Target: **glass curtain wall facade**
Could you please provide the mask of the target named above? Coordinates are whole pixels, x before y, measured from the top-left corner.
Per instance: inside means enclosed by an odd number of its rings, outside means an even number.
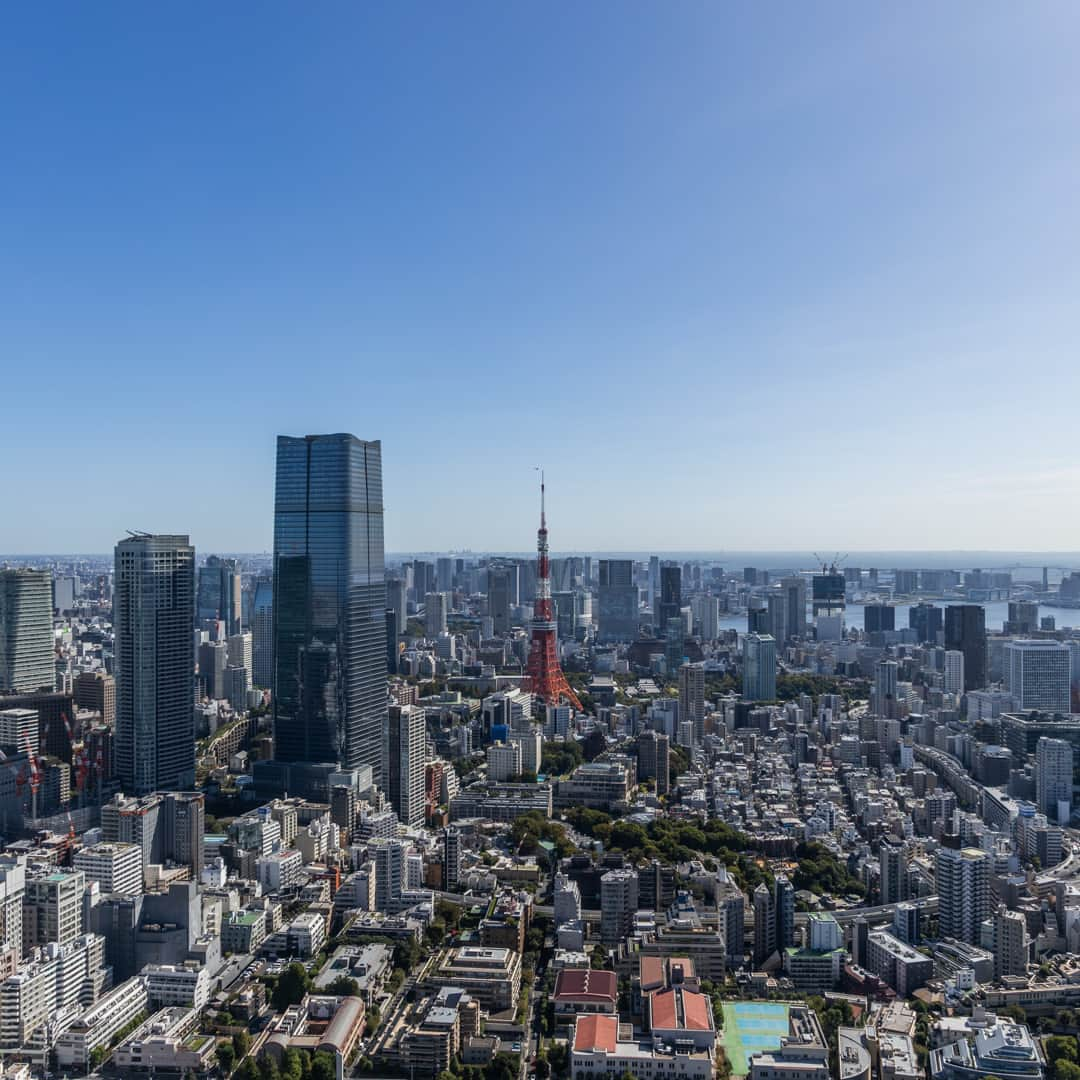
[[[381,443],[362,441],[349,434],[278,437],[273,582],[275,759],[282,762],[335,763],[347,769],[370,764],[375,782],[384,779],[383,745],[387,719],[385,609]]]

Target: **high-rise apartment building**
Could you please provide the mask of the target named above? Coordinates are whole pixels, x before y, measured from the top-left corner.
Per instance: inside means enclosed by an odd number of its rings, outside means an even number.
[[[943,846],[936,852],[935,867],[935,880],[939,898],[938,916],[940,937],[951,937],[969,944],[979,944],[981,935],[981,924],[990,914],[990,883],[991,861],[988,853],[976,848],[960,848]]]
[[[274,713],[275,757],[278,762],[335,763],[350,769],[369,765],[376,783],[383,782],[386,704],[385,589],[381,448],[379,441],[364,442],[349,433],[278,438],[275,507],[274,583]]]
[[[195,786],[193,687],[194,669],[192,626],[195,612],[194,551],[186,536],[137,534],[120,541],[115,547],[114,652],[117,687],[115,749],[116,770],[126,791],[144,795],[157,790],[186,790]]]
[[[771,635],[750,633],[745,636],[743,642],[743,680],[742,697],[749,701],[771,701],[776,699],[776,641]]]
[[[447,594],[440,592],[430,592],[425,595],[425,633],[428,639],[434,639],[447,631]]]
[[[634,566],[632,560],[600,560],[598,575],[598,637],[601,642],[635,641],[638,637],[638,589],[634,580]]]
[[[493,631],[496,637],[504,637],[508,635],[512,625],[511,618],[512,598],[516,590],[518,570],[516,565],[500,563],[491,563],[488,568],[487,574],[488,582],[488,613],[493,621]]]
[[[54,689],[56,681],[51,572],[47,570],[19,569],[0,569],[0,693],[14,694]]]
[[[406,857],[409,846],[403,841],[395,839],[384,839],[373,844],[376,882],[375,895],[375,909],[380,912],[394,914],[400,909],[402,894],[406,884]]]
[[[424,709],[416,705],[390,706],[388,724],[388,796],[401,822],[409,827],[423,824],[425,807],[426,722]]]
[[[81,870],[68,871],[54,870],[27,877],[24,896],[23,925],[23,952],[28,952],[35,947],[54,943],[65,945],[83,933],[83,901],[85,889],[85,876]]]
[[[774,895],[765,882],[760,882],[753,893],[754,926],[752,959],[755,969],[760,970],[777,949],[776,936],[776,917]]]
[[[1046,814],[1049,820],[1061,824],[1067,824],[1071,813],[1074,768],[1072,744],[1066,740],[1042,736],[1037,742],[1035,756],[1036,799],[1039,810]]]
[[[964,654],[958,650],[946,650],[944,654],[943,688],[945,692],[955,695],[960,695],[964,693]]]
[[[638,876],[636,870],[625,868],[609,870],[601,878],[601,941],[606,945],[615,945],[627,938],[633,927],[633,921],[638,905]]]
[[[638,774],[641,779],[654,779],[657,795],[665,795],[669,792],[670,746],[669,736],[650,730],[642,733],[638,740]]]
[[[987,683],[987,648],[984,607],[972,604],[949,605],[945,608],[944,633],[946,650],[958,650],[964,654],[964,692],[984,688]]]
[[[1049,639],[1021,639],[1005,644],[1006,685],[1017,707],[1022,711],[1036,710],[1043,712],[1068,714],[1071,710],[1071,650],[1067,644]]]
[[[238,633],[241,628],[241,575],[238,560],[211,555],[198,571],[197,617],[200,623],[206,620],[221,620],[227,635]]]
[[[405,581],[399,578],[389,578],[386,583],[387,593],[387,609],[394,611],[394,624],[393,635],[395,639],[406,632],[407,624],[407,586]]]
[[[774,878],[773,906],[776,923],[776,948],[782,953],[795,944],[795,889],[789,878],[781,872]]]
[[[456,826],[452,825],[445,828],[443,832],[443,889],[450,892],[458,892],[460,880],[462,850],[462,839],[460,831]]]
[[[227,661],[228,667],[239,667],[245,669],[250,684],[253,677],[253,634],[249,631],[242,631],[227,637]]]
[[[999,905],[992,918],[993,933],[992,944],[992,951],[994,955],[994,978],[999,979],[1008,976],[1023,976],[1027,975],[1028,949],[1028,940],[1024,915],[1018,911],[1010,911],[1003,905]]]
[[[252,604],[251,626],[252,630],[252,685],[265,689],[271,689],[273,678],[273,586],[271,580],[260,580],[255,583]]]
[[[879,888],[881,904],[895,904],[909,899],[909,879],[906,853],[902,842],[883,837],[879,850]]]
[[[705,671],[703,663],[684,663],[679,668],[679,715],[681,720],[692,722],[695,743],[700,745],[704,739],[705,697]]]
[[[807,637],[807,583],[805,578],[800,576],[783,577],[779,585],[785,604],[785,630],[788,639]]]

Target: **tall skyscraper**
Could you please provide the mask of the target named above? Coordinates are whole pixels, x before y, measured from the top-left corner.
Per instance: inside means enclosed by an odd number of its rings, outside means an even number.
[[[1021,639],[1005,644],[1005,663],[1007,688],[1021,711],[1036,710],[1046,712],[1068,714],[1071,709],[1071,650],[1065,643],[1047,639],[1025,640]]]
[[[656,622],[662,633],[670,620],[680,618],[682,600],[681,579],[681,567],[674,565],[662,565],[659,570],[660,578],[660,593],[659,604],[655,610]]]
[[[981,924],[990,914],[990,858],[987,852],[974,848],[959,848],[942,846],[935,855],[935,880],[939,898],[939,932],[942,937],[951,937],[970,944],[978,944],[981,936]]]
[[[668,735],[649,730],[640,735],[638,741],[638,774],[641,779],[654,779],[656,792],[660,796],[669,792],[670,744]]]
[[[777,949],[776,931],[777,926],[774,894],[765,882],[761,882],[756,888],[752,897],[754,913],[753,958],[754,967],[760,970]]]
[[[946,650],[960,650],[964,655],[965,692],[984,688],[987,683],[987,649],[984,608],[977,604],[949,605],[945,609],[944,629]]]
[[[114,652],[117,683],[115,749],[116,769],[126,793],[141,795],[160,790],[183,790],[195,787],[193,686],[195,657],[192,629],[195,613],[194,550],[187,536],[138,534],[120,541],[115,547]]]
[[[943,627],[942,609],[926,602],[913,605],[908,612],[908,622],[910,628],[915,629],[920,643],[931,643],[936,644]]]
[[[657,555],[650,556],[648,567],[648,600],[650,609],[655,613],[659,595],[660,586],[659,559]]]
[[[425,711],[417,705],[390,706],[388,725],[388,796],[401,822],[408,826],[422,825],[424,820],[425,800],[426,728]]]
[[[633,560],[600,560],[598,578],[598,637],[601,642],[635,641],[638,637],[638,590],[634,580]]]
[[[425,633],[427,638],[434,639],[447,630],[447,613],[448,607],[446,594],[441,592],[430,592],[425,595]]]
[[[197,614],[198,620],[221,620],[225,625],[226,635],[239,633],[241,625],[241,576],[238,561],[211,555],[198,573]]]
[[[782,577],[780,584],[782,594],[786,602],[786,612],[785,625],[788,638],[805,638],[807,634],[807,583],[805,578],[801,576]]]
[[[943,687],[946,693],[961,695],[964,691],[964,654],[957,650],[946,650],[944,654],[944,672]]]
[[[273,677],[273,586],[271,580],[260,580],[255,583],[252,607],[252,681],[255,686],[265,689],[271,688]]]
[[[439,592],[449,593],[453,592],[454,576],[454,560],[450,557],[438,557],[436,564],[436,587]]]
[[[383,781],[384,728],[387,715],[386,691],[385,604],[381,443],[362,441],[349,433],[278,438],[275,508],[274,583],[274,711],[275,757],[280,762],[335,763],[350,768],[370,764],[376,784]]]
[[[894,606],[886,604],[867,604],[864,608],[864,630],[866,634],[889,632],[895,630],[895,616],[896,610]]]
[[[822,572],[812,576],[812,608],[814,616],[821,614],[830,615],[843,615],[846,606],[845,591],[845,579],[843,573],[838,570],[836,566],[822,566]]]
[[[496,637],[505,637],[511,632],[511,617],[512,595],[516,591],[517,577],[517,567],[501,563],[493,563],[488,566],[488,613],[493,621],[493,631]]]
[[[56,681],[55,656],[52,621],[53,606],[51,572],[47,570],[19,569],[0,569],[0,693],[27,693],[43,689],[54,690]]]
[[[771,635],[750,633],[745,636],[743,642],[743,682],[742,697],[748,701],[771,701],[776,699],[776,641]]]
[[[883,837],[879,850],[879,887],[881,904],[895,904],[909,899],[909,880],[907,862],[903,842]]]
[[[781,873],[776,875],[774,882],[774,910],[776,922],[776,948],[782,952],[795,944],[795,892],[793,884],[785,874]]]
[[[1008,618],[1004,627],[1004,633],[1012,635],[1027,636],[1039,630],[1038,602],[1018,600],[1008,602]]]
[[[1036,800],[1039,808],[1051,821],[1061,824],[1067,824],[1071,813],[1074,767],[1073,745],[1065,740],[1043,736],[1038,739],[1035,758]]]
[[[1028,949],[1028,939],[1024,915],[1018,911],[1009,911],[1004,904],[999,904],[992,918],[993,923],[992,951],[994,955],[994,978],[999,979],[1006,976],[1023,976],[1027,975]]]
[[[407,586],[405,581],[399,578],[389,578],[386,583],[387,593],[387,608],[394,612],[394,639],[405,633],[407,625]]]
[[[679,716],[681,720],[692,723],[695,743],[700,746],[704,738],[705,692],[705,672],[703,664],[683,663],[679,669]]]

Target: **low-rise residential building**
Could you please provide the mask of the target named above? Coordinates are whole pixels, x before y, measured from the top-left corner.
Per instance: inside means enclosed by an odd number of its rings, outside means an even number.
[[[490,1013],[516,1008],[521,984],[521,954],[509,949],[474,946],[463,946],[447,950],[440,959],[431,980],[434,989],[444,986],[460,987],[477,1001]]]
[[[200,1076],[207,1075],[214,1066],[216,1041],[213,1036],[196,1034],[199,1017],[198,1010],[173,1007],[158,1011],[116,1047],[111,1058],[111,1068],[124,1077],[169,1075],[182,1076],[189,1072]]]
[[[211,978],[207,968],[196,963],[174,964],[151,964],[144,967],[141,973],[147,983],[147,990],[151,1007],[155,1009],[178,1006],[201,1010],[209,1001],[211,989]]]
[[[261,950],[268,955],[294,957],[308,959],[315,956],[321,949],[327,937],[326,918],[318,912],[309,911],[300,913],[285,927],[266,939]]]
[[[221,946],[223,951],[242,954],[253,953],[259,949],[266,937],[266,913],[261,910],[242,910],[229,912],[225,917],[221,926]]]
[[[94,1050],[107,1046],[115,1035],[150,1007],[146,979],[139,975],[123,982],[101,998],[97,1003],[77,1017],[56,1042],[55,1051],[59,1070],[87,1070]]]
[[[886,931],[878,930],[869,932],[867,939],[866,969],[878,976],[902,997],[906,997],[924,985],[934,975],[934,961]]]

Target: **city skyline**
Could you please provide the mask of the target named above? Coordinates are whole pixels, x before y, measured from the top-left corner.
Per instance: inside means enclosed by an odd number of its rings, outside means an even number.
[[[599,4],[575,12],[476,6],[472,19],[444,10],[327,6],[297,21],[282,9],[213,12],[213,31],[159,8],[12,12],[0,53],[11,110],[1,219],[13,258],[0,272],[8,313],[2,333],[6,419],[0,437],[6,504],[34,509],[6,520],[0,547],[13,551],[108,550],[125,527],[193,533],[201,550],[269,550],[273,436],[282,431],[357,431],[385,446],[388,548],[529,550],[533,464],[545,463],[562,549],[925,548],[1072,546],[1080,533],[1079,462],[1053,438],[1068,430],[1077,393],[1075,149],[1061,134],[1078,126],[1072,53],[1080,12],[1071,7],[955,5],[890,10],[842,5],[802,11]],[[461,489],[480,488],[494,515],[460,515]],[[634,472],[634,498],[617,487],[620,470]],[[44,372],[54,393],[42,424]],[[582,447],[603,448],[585,473]]]

